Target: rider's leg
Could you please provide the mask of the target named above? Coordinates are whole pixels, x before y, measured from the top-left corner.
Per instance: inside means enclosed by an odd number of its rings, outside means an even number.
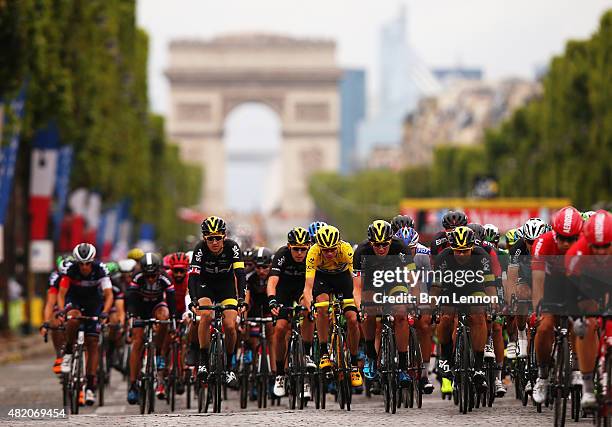
[[[143,343],[143,339],[144,329],[141,327],[137,327],[132,329],[132,350],[130,356],[130,371],[129,376],[130,386],[136,382],[137,375],[140,371],[142,359]]]
[[[210,346],[210,325],[213,319],[214,313],[212,310],[198,310],[196,314],[200,316],[200,320],[198,323],[198,337],[200,352],[200,365],[208,365],[208,353]],[[198,304],[201,306],[208,306],[212,305],[211,299],[206,297],[198,299]]]
[[[276,357],[276,371],[277,375],[283,375],[285,366],[285,357],[287,349],[286,345],[287,341],[286,341],[290,328],[289,322],[283,318],[278,318],[274,331],[274,334],[272,338],[272,353],[274,353]]]
[[[554,315],[550,314],[542,314],[537,330],[535,338],[535,343],[536,357],[539,368],[539,378],[548,378],[548,369],[550,361],[553,342],[554,340],[554,330],[556,319]]]
[[[236,329],[237,314],[238,314],[236,310],[225,310],[223,318],[223,325],[225,337],[225,345],[227,366],[230,367],[237,339],[237,327]]]

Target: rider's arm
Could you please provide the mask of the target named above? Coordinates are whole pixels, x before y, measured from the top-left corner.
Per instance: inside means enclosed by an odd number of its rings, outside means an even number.
[[[242,263],[243,266],[239,268],[234,267],[234,273],[237,281],[237,285],[238,297],[244,299],[246,291],[247,282],[246,281],[246,274],[244,268],[244,264]]]
[[[70,280],[67,276],[63,276],[60,282],[58,295],[57,300],[57,304],[60,311],[63,311],[65,307],[65,299],[68,291],[70,287]]]
[[[124,299],[119,299],[115,301],[115,303],[116,311],[118,319],[119,324],[122,325],[125,323],[125,306]]]
[[[268,278],[267,283],[267,294],[268,296],[272,296],[276,295],[276,288],[279,281],[279,276],[272,275]]]
[[[544,294],[545,270],[545,263],[543,257],[543,253],[542,249],[544,241],[540,236],[534,244],[532,263],[532,302],[534,309],[540,304]]]
[[[43,316],[44,322],[49,322],[53,315],[53,308],[57,302],[58,292],[55,288],[49,288],[47,294],[47,298],[46,303],[44,308],[44,312]]]

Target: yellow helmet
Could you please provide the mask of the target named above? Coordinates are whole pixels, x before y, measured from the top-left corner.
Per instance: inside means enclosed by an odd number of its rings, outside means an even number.
[[[203,235],[219,234],[226,234],[226,225],[225,221],[221,218],[216,216],[209,216],[202,222],[201,226],[201,230]]]
[[[326,225],[319,229],[316,235],[316,242],[321,248],[326,249],[335,248],[339,244],[340,238],[339,230],[335,227],[330,225]]]
[[[379,243],[389,241],[392,237],[392,227],[390,223],[384,220],[376,220],[368,226],[368,241],[375,243]]]
[[[291,245],[308,245],[310,242],[310,237],[309,233],[305,228],[299,227],[295,227],[289,231],[288,236],[288,243]]]
[[[136,261],[139,261],[143,256],[144,258],[144,251],[141,249],[136,247],[132,249],[128,252],[127,257]]]
[[[452,249],[460,250],[469,249],[473,248],[475,241],[475,235],[473,230],[466,226],[459,226],[452,231],[448,233],[450,245]]]
[[[518,228],[515,228],[508,230],[505,235],[507,247],[513,246],[517,242],[520,237],[518,234]]]

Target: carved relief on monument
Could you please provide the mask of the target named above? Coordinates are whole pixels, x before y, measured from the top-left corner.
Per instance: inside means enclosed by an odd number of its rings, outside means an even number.
[[[330,111],[329,104],[325,102],[301,102],[295,105],[295,115],[296,121],[309,122],[325,122],[329,121],[330,117]]]
[[[321,165],[323,164],[323,155],[319,149],[313,148],[312,149],[302,150],[301,149],[299,157],[301,160],[301,164],[303,172],[302,176],[308,178],[313,173],[321,169]]]
[[[207,103],[189,103],[183,102],[178,104],[176,108],[177,118],[179,121],[186,122],[192,122],[211,121],[211,105]]]

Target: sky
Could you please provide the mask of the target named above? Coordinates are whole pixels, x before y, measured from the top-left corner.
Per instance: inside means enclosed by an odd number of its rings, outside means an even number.
[[[587,39],[597,28],[600,17],[605,10],[612,7],[611,0],[173,0],[138,0],[137,23],[148,32],[150,38],[149,55],[149,94],[152,110],[163,114],[169,110],[168,84],[163,73],[167,66],[167,51],[170,40],[181,38],[210,38],[228,33],[251,32],[279,33],[299,37],[332,39],[337,42],[337,62],[340,67],[366,69],[369,110],[375,104],[374,97],[378,90],[378,49],[381,27],[398,15],[403,4],[407,9],[407,41],[427,66],[433,67],[461,65],[482,68],[486,79],[513,77],[533,78],[537,68],[545,66],[553,55],[562,53],[567,39]],[[278,199],[281,169],[277,159],[270,163],[228,162],[226,170],[226,200],[231,209],[243,211],[271,209]],[[277,118],[266,108],[256,104],[242,106],[226,120],[226,142],[228,150],[239,151],[279,149],[279,126]],[[245,182],[257,183],[252,192]]]
[[[365,68],[368,72],[368,94],[376,94],[377,62],[377,50],[380,28],[398,13],[401,3],[407,6],[408,40],[428,66],[450,66],[458,64],[483,68],[486,78],[496,79],[512,76],[532,78],[536,67],[547,64],[552,55],[561,53],[567,40],[573,38],[586,38],[596,30],[599,18],[605,9],[612,8],[611,0],[308,0],[138,0],[138,24],[148,31],[150,37],[149,90],[153,110],[162,113],[168,111],[168,87],[163,72],[166,66],[168,42],[176,38],[208,38],[227,33],[262,31],[298,36],[331,38],[337,41],[337,58],[340,66]]]

